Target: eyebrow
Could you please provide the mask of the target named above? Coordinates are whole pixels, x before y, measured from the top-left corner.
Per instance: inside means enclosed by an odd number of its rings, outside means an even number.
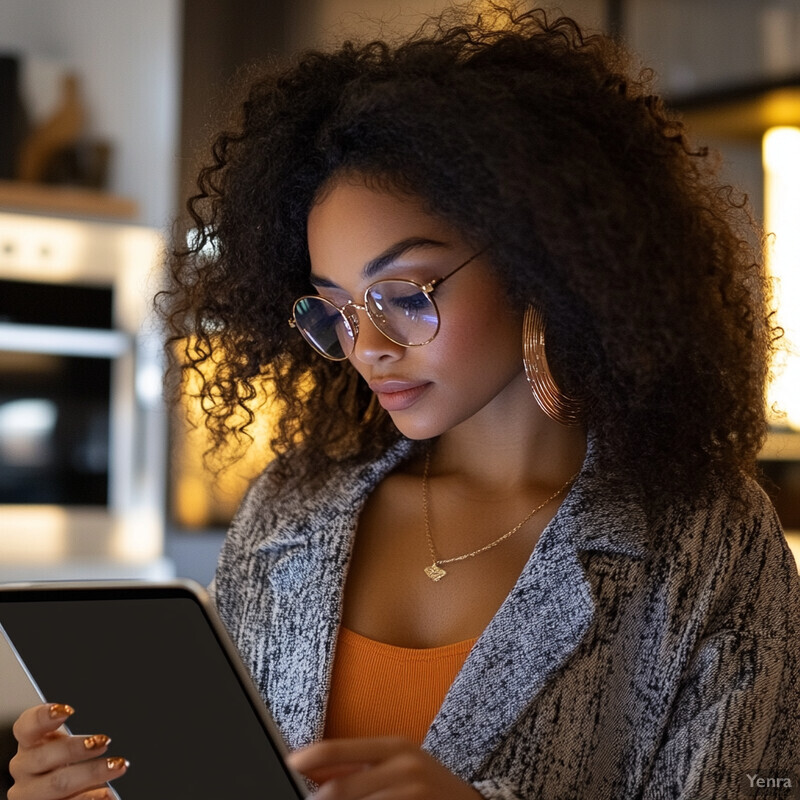
[[[448,246],[445,242],[423,237],[410,237],[392,245],[379,255],[367,263],[362,270],[363,278],[371,278],[387,267],[401,256],[406,254],[410,251],[423,248],[440,248]],[[340,288],[336,283],[316,275],[312,272],[310,276],[310,282],[316,286],[328,288]]]

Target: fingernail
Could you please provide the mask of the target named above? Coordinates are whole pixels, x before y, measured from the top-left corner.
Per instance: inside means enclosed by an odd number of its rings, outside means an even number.
[[[118,770],[123,768],[127,768],[130,764],[126,759],[119,757],[111,757],[107,759],[107,764],[108,770]]]
[[[65,718],[71,716],[74,712],[74,710],[71,706],[63,704],[52,704],[49,709],[49,715],[52,719]]]
[[[83,743],[85,748],[88,750],[107,746],[111,740],[108,736],[102,734],[90,736],[85,738]]]

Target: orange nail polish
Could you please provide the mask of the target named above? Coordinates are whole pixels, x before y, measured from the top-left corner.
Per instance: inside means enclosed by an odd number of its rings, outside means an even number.
[[[109,744],[111,740],[108,736],[102,734],[90,736],[85,738],[83,743],[85,748],[88,750],[105,747]]]
[[[125,759],[120,757],[111,757],[107,759],[107,766],[109,770],[115,770],[122,769],[123,767],[127,768],[129,766],[129,762]]]
[[[63,704],[52,704],[49,709],[49,715],[52,719],[65,718],[71,716],[74,712],[74,710],[71,706]]]

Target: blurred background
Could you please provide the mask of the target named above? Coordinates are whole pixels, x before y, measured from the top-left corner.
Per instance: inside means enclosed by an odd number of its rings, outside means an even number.
[[[183,576],[210,581],[224,531],[248,481],[268,459],[259,438],[236,467],[219,476],[203,468],[204,436],[192,426],[197,407],[163,407],[161,336],[151,314],[151,300],[159,285],[164,248],[191,188],[199,157],[237,95],[246,66],[267,58],[284,59],[304,48],[326,46],[347,37],[394,36],[417,28],[423,15],[446,7],[442,0],[4,0],[0,6],[0,581],[25,579]],[[747,192],[754,213],[775,235],[768,254],[780,301],[780,320],[791,342],[800,338],[800,0],[565,0],[535,5],[568,14],[587,27],[616,35],[658,73],[660,94],[685,114],[694,138],[721,151],[726,178]],[[776,506],[800,561],[800,372],[797,357],[780,364],[769,402],[779,410],[762,459]]]

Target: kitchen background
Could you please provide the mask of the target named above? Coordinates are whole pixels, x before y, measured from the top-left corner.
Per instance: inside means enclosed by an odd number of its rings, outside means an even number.
[[[300,49],[338,41],[345,33],[359,37],[415,28],[422,13],[443,9],[444,0],[137,0],[4,0],[0,6],[0,581],[38,578],[187,576],[209,581],[226,524],[248,480],[267,458],[257,441],[234,469],[216,477],[203,468],[204,437],[190,425],[196,408],[165,409],[162,401],[160,335],[150,313],[150,299],[157,289],[164,248],[192,184],[196,158],[236,97],[246,65],[265,58],[285,58]],[[791,335],[800,322],[800,244],[791,241],[800,209],[800,132],[790,128],[763,135],[776,126],[800,126],[800,0],[565,0],[540,6],[561,9],[587,26],[620,35],[658,73],[662,95],[685,112],[695,137],[722,150],[727,177],[748,192],[754,213],[778,232],[771,262],[782,288],[781,322]],[[800,561],[800,374],[790,362],[776,386],[774,399],[783,410],[763,454],[781,517]],[[779,210],[790,216],[785,234]]]

